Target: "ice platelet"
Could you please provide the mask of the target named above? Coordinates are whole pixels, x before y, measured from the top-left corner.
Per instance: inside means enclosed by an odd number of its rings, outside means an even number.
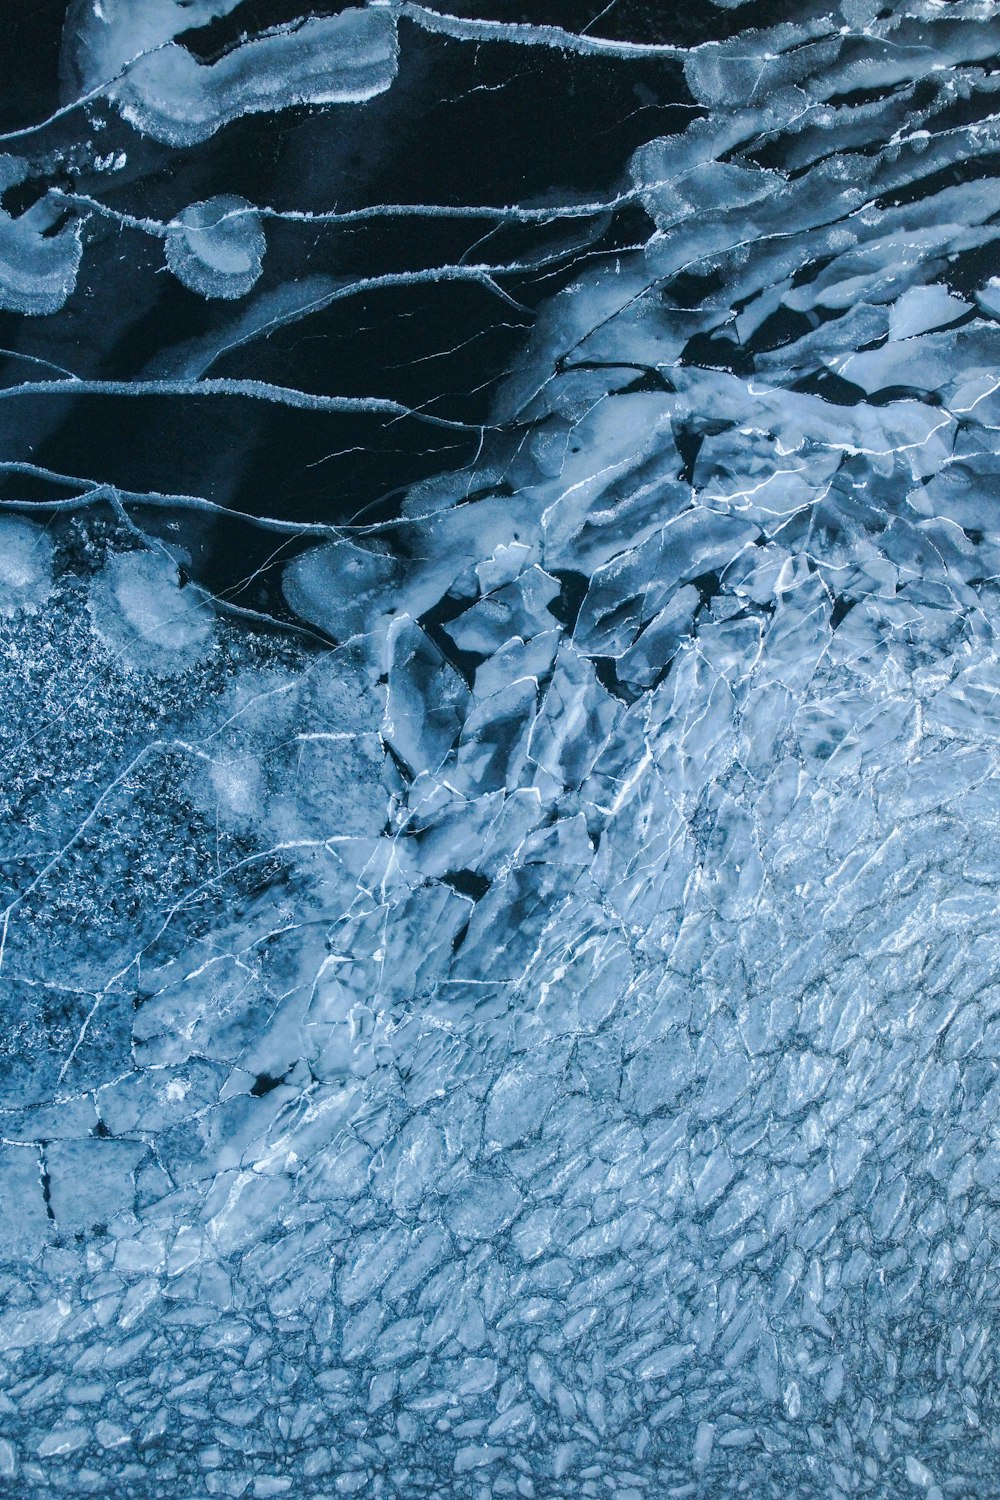
[[[1000,1284],[1000,365],[997,6],[976,0],[763,4],[713,0],[696,32],[627,4],[571,28],[559,6],[460,6],[256,7],[227,0],[77,0],[63,28],[63,105],[0,162],[2,183],[38,192],[0,205],[0,299],[13,329],[0,398],[0,642],[5,704],[0,739],[0,1495],[186,1499],[217,1496],[846,1500],[993,1500],[1000,1489],[997,1328]],[[462,205],[257,202],[216,143],[254,125],[285,146],[328,110],[362,141],[362,100],[405,118],[427,75],[476,49],[501,58],[492,122],[514,129],[514,77],[631,79],[640,121],[658,71],[677,127],[632,142],[600,191],[486,208],[468,184],[469,249],[432,260]],[[366,388],[371,352],[438,294],[482,297],[492,326],[524,315],[480,420],[448,386]],[[357,447],[414,430],[466,448],[399,485],[377,514],[293,510],[329,459],[305,457],[308,425],[337,419]],[[246,473],[253,424],[272,408],[288,421],[286,498],[240,511],[217,475]],[[72,362],[93,279],[116,276],[123,246],[135,256],[121,347]],[[115,464],[149,413],[180,407],[190,431],[133,484]],[[405,224],[413,261],[346,273],[348,237],[375,218]],[[309,364],[310,328],[333,307],[353,307],[359,362]],[[126,357],[152,282],[189,319],[148,358]],[[51,456],[101,410],[113,436],[65,473]],[[185,444],[210,452],[204,495],[186,489]],[[93,165],[101,130],[126,143],[123,169]]]

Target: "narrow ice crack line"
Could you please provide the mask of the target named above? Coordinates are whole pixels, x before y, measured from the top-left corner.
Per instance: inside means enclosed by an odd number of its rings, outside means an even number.
[[[685,58],[697,52],[699,47],[686,48],[669,44],[627,42],[575,33],[557,26],[463,18],[434,10],[407,0],[368,0],[373,8],[388,9],[426,30],[477,43],[489,41],[550,48],[585,56],[601,56],[622,59]]]
[[[346,210],[306,210],[280,209],[266,205],[233,208],[220,215],[213,227],[246,218],[313,225],[343,225],[387,218],[433,218],[461,220],[492,219],[501,224],[549,224],[564,219],[597,217],[639,202],[645,192],[667,184],[650,183],[599,200],[528,207],[519,205],[377,204]],[[52,187],[48,192],[54,200],[91,211],[127,227],[161,238],[184,226],[179,218],[164,220],[135,215],[115,208],[88,194]]]
[[[440,428],[470,433],[481,433],[484,426],[438,417],[387,398],[334,396],[318,394],[255,379],[142,380],[125,381],[75,378],[61,381],[34,381],[15,386],[0,387],[0,400],[29,396],[56,395],[82,396],[87,395],[139,398],[154,396],[246,398],[303,410],[332,413],[385,415],[397,420],[408,417]]]

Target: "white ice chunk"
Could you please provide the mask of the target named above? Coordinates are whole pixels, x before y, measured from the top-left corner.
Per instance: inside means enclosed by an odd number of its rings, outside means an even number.
[[[407,616],[400,616],[390,627],[387,644],[389,682],[383,736],[412,771],[432,770],[438,767],[458,735],[464,716],[468,693],[462,680],[419,626]]]
[[[47,533],[34,523],[10,516],[0,517],[0,616],[9,618],[21,611],[35,613],[51,594],[53,545]]]
[[[185,286],[205,297],[236,299],[248,293],[260,277],[266,242],[259,216],[246,200],[235,195],[221,195],[189,206],[169,225],[166,241],[166,259],[170,270]]]
[[[75,287],[82,253],[82,221],[74,220],[61,229],[57,227],[65,209],[51,195],[46,194],[15,218],[0,207],[0,309],[31,315],[53,314],[62,307]],[[0,194],[25,180],[29,171],[28,163],[10,156],[0,156]]]
[[[715,1425],[705,1420],[699,1422],[696,1431],[693,1453],[693,1464],[696,1469],[704,1468],[708,1464],[714,1444],[715,1432]]]
[[[105,1225],[123,1210],[131,1207],[134,1195],[133,1172],[147,1149],[140,1143],[97,1139],[84,1139],[72,1141],[57,1141],[46,1147],[46,1164],[50,1185],[50,1202],[56,1225],[62,1233],[88,1232],[98,1225]]]
[[[509,1226],[519,1213],[522,1203],[522,1195],[512,1183],[502,1178],[481,1177],[459,1196],[450,1216],[450,1226],[453,1232],[461,1238],[474,1241],[491,1240]]]
[[[178,568],[169,556],[148,552],[131,552],[114,556],[92,586],[89,605],[95,630],[107,646],[122,657],[134,670],[167,674],[180,671],[202,658],[211,646],[213,635],[213,614],[197,591],[180,587]]]
[[[182,31],[204,25],[233,11],[243,0],[69,0],[63,39],[65,81],[81,92],[87,92],[116,77],[130,61],[144,52],[160,48]]]
[[[719,215],[739,212],[773,195],[785,185],[785,179],[781,173],[754,166],[716,161],[703,162],[680,174],[670,159],[672,140],[666,139],[652,142],[638,151],[631,164],[633,179],[640,190],[647,209],[661,230],[692,216]]]
[[[390,609],[389,597],[401,571],[397,562],[383,551],[346,541],[339,541],[306,551],[289,564],[283,575],[282,587],[288,604],[302,618],[320,627],[339,641],[370,629],[376,616]]]
[[[505,1148],[531,1135],[538,1129],[548,1110],[551,1100],[542,1081],[531,1072],[524,1070],[511,1070],[501,1076],[492,1089],[487,1106],[485,1121],[486,1139],[500,1147]]]
[[[38,1148],[30,1145],[1,1144],[0,1149],[0,1260],[16,1257],[33,1256],[45,1242],[51,1231],[43,1195],[41,1158]]]
[[[900,340],[949,324],[971,310],[972,305],[957,297],[939,284],[911,287],[894,303],[890,311],[889,340]]]
[[[397,43],[394,19],[388,8],[352,9],[332,16],[311,17],[302,24],[280,28],[245,42],[209,66],[201,63],[181,45],[173,42],[144,53],[131,63],[111,93],[123,116],[138,130],[177,148],[209,139],[222,126],[242,116],[308,104],[362,103],[389,88],[397,72]]]

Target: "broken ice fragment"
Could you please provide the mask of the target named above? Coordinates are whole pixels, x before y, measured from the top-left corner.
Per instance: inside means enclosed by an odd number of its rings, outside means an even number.
[[[290,607],[302,618],[328,632],[337,640],[343,640],[371,628],[377,613],[392,609],[389,597],[401,571],[399,564],[382,550],[345,540],[309,550],[290,563],[283,572],[282,588]]]
[[[69,0],[63,38],[62,70],[65,83],[83,94],[118,76],[124,67],[143,53],[161,48],[179,33],[225,15],[237,8],[243,0]]]
[[[124,118],[139,130],[173,147],[188,146],[209,139],[218,129],[244,115],[290,108],[296,105],[360,103],[388,89],[397,72],[397,45],[394,19],[388,8],[351,8],[332,16],[311,16],[299,25],[287,25],[246,40],[211,64],[203,64],[179,43],[171,41],[135,56],[109,91]]]
[[[232,195],[221,196],[189,205],[168,226],[165,249],[167,263],[171,271],[185,286],[207,298],[237,299],[249,292],[260,276],[266,243],[259,216],[245,199]]]
[[[696,1469],[704,1468],[710,1460],[715,1437],[715,1425],[704,1420],[699,1422],[696,1431],[693,1453],[693,1464]]]
[[[722,215],[747,208],[776,193],[786,184],[781,173],[753,166],[715,161],[703,162],[680,175],[670,158],[680,143],[669,139],[652,142],[637,153],[631,164],[633,179],[642,193],[644,205],[659,227],[664,229],[693,215]]]
[[[505,1149],[533,1134],[544,1119],[551,1102],[540,1079],[527,1070],[511,1070],[502,1075],[494,1085],[489,1097],[485,1119],[486,1141]]]
[[[512,1183],[502,1178],[482,1177],[474,1182],[464,1193],[460,1194],[449,1215],[451,1231],[463,1239],[475,1241],[492,1240],[513,1222],[521,1208],[522,1195]]]
[[[406,615],[392,622],[387,638],[388,690],[383,736],[413,773],[437,770],[455,740],[463,722],[468,695],[465,684],[427,635]]]
[[[48,1171],[51,1210],[57,1227],[62,1233],[89,1233],[97,1226],[106,1226],[117,1214],[132,1206],[134,1194],[133,1172],[147,1149],[140,1143],[97,1139],[57,1141],[46,1147],[46,1166]]]
[[[47,192],[16,218],[0,207],[0,309],[31,315],[54,314],[62,307],[75,287],[82,254],[82,221],[75,218],[64,226],[65,207]],[[25,181],[29,174],[29,164],[18,158],[0,155],[0,194]]]
[[[43,1165],[39,1147],[4,1143],[0,1145],[0,1258],[6,1259],[21,1256],[32,1258],[50,1235],[51,1229],[43,1189]],[[0,1478],[4,1471],[0,1465]]]

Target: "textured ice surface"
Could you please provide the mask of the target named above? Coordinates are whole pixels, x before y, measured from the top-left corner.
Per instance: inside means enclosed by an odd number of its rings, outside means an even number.
[[[305,104],[358,103],[388,88],[396,71],[396,39],[391,11],[379,7],[346,9],[334,16],[300,16],[295,23],[243,40],[213,63],[203,63],[174,38],[179,32],[239,8],[233,0],[213,0],[192,8],[178,0],[110,0],[106,9],[102,0],[82,1],[79,18],[67,24],[65,66],[71,80],[88,92],[108,93],[129,123],[155,139],[177,146],[201,142],[241,115]]]
[[[14,324],[4,382],[0,580],[2,899],[0,910],[0,1492],[11,1496],[592,1497],[995,1497],[997,1493],[1000,1120],[1000,375],[995,6],[978,3],[766,7],[720,2],[696,24],[642,5],[611,7],[598,26],[541,3],[515,26],[496,6],[391,4],[290,18],[237,5],[74,5],[64,35],[64,75],[82,96],[115,82],[100,158],[71,109],[7,176],[42,195],[0,219],[0,287],[22,286]],[[538,59],[529,90],[592,88],[599,131],[617,128],[618,78],[639,121],[599,190],[535,189],[489,208],[490,154],[423,207],[400,196],[390,127],[486,95],[496,151],[522,124],[511,91]],[[246,141],[266,141],[303,199],[255,197],[239,164]],[[388,493],[337,464],[381,445],[414,465]],[[348,144],[293,106],[340,101],[388,89],[376,115],[331,111]],[[231,19],[199,62],[180,29]],[[74,293],[62,258],[84,238],[90,271]],[[471,341],[476,379],[435,370]],[[452,81],[469,51],[501,71]],[[406,342],[427,307],[433,345]]]
[[[91,586],[87,605],[97,634],[105,645],[136,673],[158,668],[168,671],[183,667],[203,655],[212,635],[212,613],[200,600],[191,598],[197,590],[179,588],[178,570],[170,556],[142,551],[112,555]]]
[[[51,590],[52,544],[43,530],[30,522],[5,515],[0,520],[0,614],[8,618],[22,611],[36,611],[46,600]]]
[[[45,195],[15,219],[0,206],[0,309],[32,314],[51,314],[61,309],[75,284],[82,252],[80,225],[76,223],[60,228],[60,208]],[[0,197],[29,176],[30,164],[22,159],[0,154]]]
[[[204,296],[237,299],[250,291],[260,276],[266,244],[259,217],[245,200],[234,195],[224,195],[187,207],[166,230],[166,261],[174,275],[188,287]]]

